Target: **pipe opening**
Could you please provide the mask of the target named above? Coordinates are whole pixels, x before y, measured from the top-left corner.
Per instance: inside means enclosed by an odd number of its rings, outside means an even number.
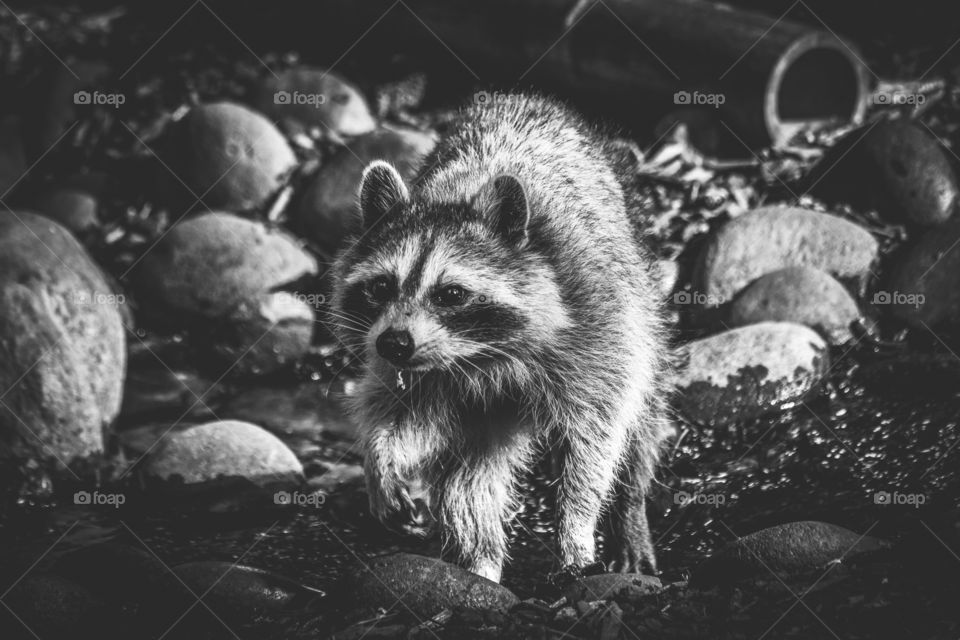
[[[863,111],[863,87],[857,62],[851,58],[848,52],[833,47],[814,47],[800,52],[788,62],[779,74],[779,82],[774,82],[771,88],[775,93],[775,99],[771,125],[772,139],[785,142],[800,130],[833,124],[859,120]]]

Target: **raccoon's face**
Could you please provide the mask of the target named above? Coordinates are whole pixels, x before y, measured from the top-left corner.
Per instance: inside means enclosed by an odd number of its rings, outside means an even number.
[[[552,271],[528,249],[528,211],[523,189],[515,179],[506,176],[493,181],[469,203],[435,205],[412,201],[399,175],[387,163],[374,163],[365,172],[361,187],[361,208],[368,234],[340,258],[334,306],[341,322],[339,328],[346,344],[364,355],[367,365],[387,376],[391,370],[424,371],[437,370],[469,375],[486,364],[516,358],[564,324],[567,318]]]

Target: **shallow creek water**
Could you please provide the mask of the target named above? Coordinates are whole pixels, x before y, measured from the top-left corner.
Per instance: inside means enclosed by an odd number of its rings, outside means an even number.
[[[960,416],[960,363],[951,357],[910,357],[882,355],[868,349],[842,356],[837,351],[829,379],[816,397],[776,415],[747,420],[725,427],[681,423],[662,464],[651,500],[650,516],[665,581],[684,579],[692,566],[728,541],[764,527],[795,520],[821,520],[892,541],[915,538],[933,546],[939,543],[930,532],[955,529],[960,521],[960,436],[956,427]],[[330,493],[323,505],[280,510],[243,508],[219,515],[183,502],[158,507],[136,491],[122,508],[24,502],[5,515],[1,531],[4,564],[26,568],[35,561],[42,567],[74,549],[113,538],[144,547],[170,566],[193,560],[223,560],[263,568],[330,592],[339,576],[363,558],[400,550],[437,555],[439,544],[389,534],[366,515],[366,496],[356,481]],[[558,567],[553,548],[553,484],[546,474],[537,472],[527,481],[523,511],[516,528],[512,559],[503,581],[522,598],[538,595],[546,574]],[[309,470],[333,461],[341,463],[360,460],[349,443],[319,438],[291,443]]]

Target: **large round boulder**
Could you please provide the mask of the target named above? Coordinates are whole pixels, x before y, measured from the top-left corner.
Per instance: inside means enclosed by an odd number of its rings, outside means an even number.
[[[174,155],[177,173],[184,179],[196,198],[201,198],[208,207],[242,211],[260,208],[279,190],[296,165],[296,157],[280,131],[264,116],[240,105],[228,101],[195,106],[178,125]]]
[[[376,128],[376,122],[364,97],[356,87],[336,74],[319,68],[302,66],[286,70],[266,78],[255,92],[254,103],[257,108],[274,120],[308,129],[315,128],[344,136],[356,136],[368,133]]]
[[[33,213],[0,211],[0,428],[2,449],[23,456],[55,459],[68,464],[75,458],[103,452],[103,430],[113,421],[120,408],[126,364],[126,338],[119,307],[123,297],[115,294],[102,273],[68,231],[56,223]]]
[[[409,129],[381,129],[354,140],[332,156],[316,175],[299,204],[296,214],[297,222],[305,234],[331,255],[340,247],[345,237],[358,230],[360,223],[358,191],[363,170],[373,160],[386,160],[395,166],[406,181],[412,180],[420,169],[423,160],[436,144],[436,135]]]
[[[729,302],[747,285],[762,275],[788,267],[810,266],[842,279],[865,279],[877,254],[879,244],[868,231],[851,222],[833,215],[795,207],[771,206],[756,209],[725,224],[709,241],[699,259],[695,287],[708,306],[716,306]]]
[[[785,322],[763,322],[728,331],[683,345],[678,351],[681,367],[677,380],[679,408],[691,419],[699,422],[719,424],[768,412],[801,400],[814,389],[827,370],[828,356],[826,343],[816,332],[802,325]]]

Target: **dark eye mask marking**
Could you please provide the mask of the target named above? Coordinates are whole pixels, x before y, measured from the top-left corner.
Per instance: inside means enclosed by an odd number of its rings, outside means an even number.
[[[438,315],[440,323],[452,333],[462,335],[469,339],[481,342],[493,342],[509,340],[526,325],[526,319],[522,314],[512,308],[488,302],[469,305],[465,307],[452,309]]]

